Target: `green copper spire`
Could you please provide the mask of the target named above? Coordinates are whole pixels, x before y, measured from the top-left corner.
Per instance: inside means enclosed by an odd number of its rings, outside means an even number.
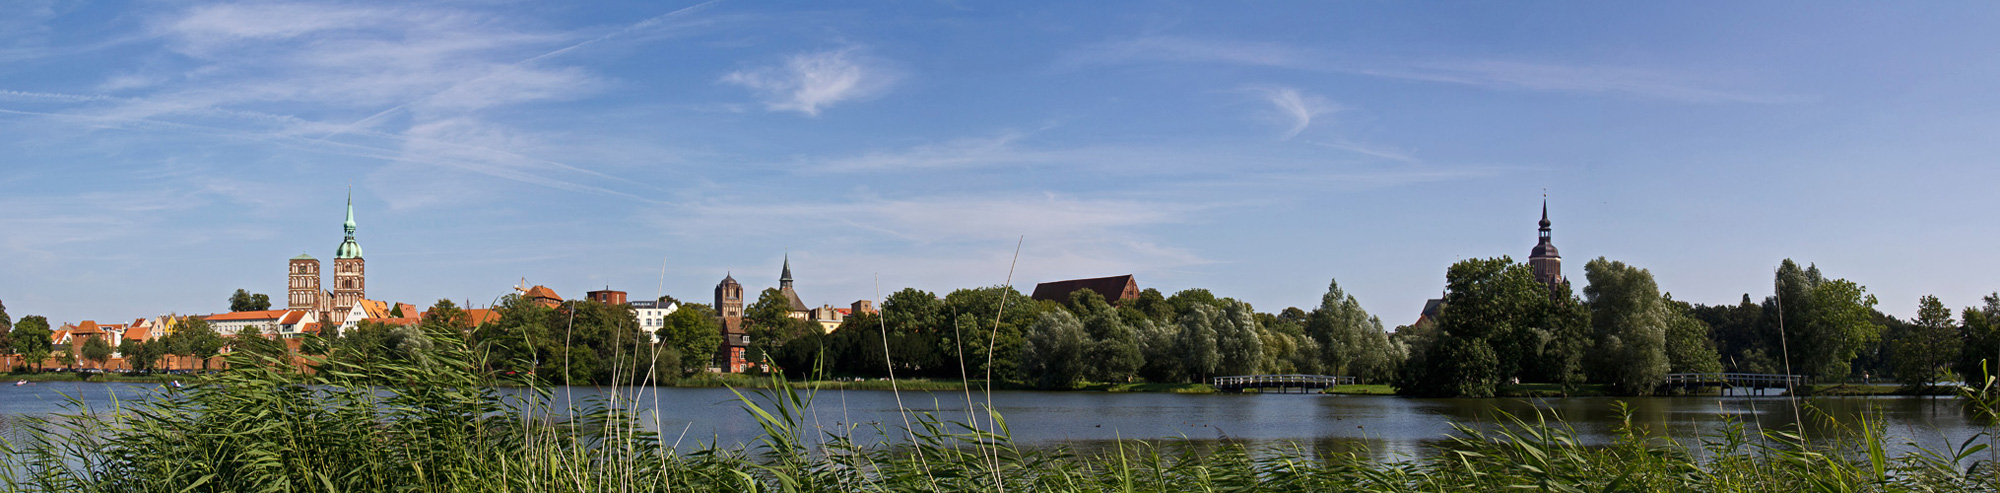
[[[347,202],[346,219],[343,226],[345,238],[336,252],[335,259],[354,259],[363,258],[362,250],[355,239],[356,225],[353,212],[351,186]]]

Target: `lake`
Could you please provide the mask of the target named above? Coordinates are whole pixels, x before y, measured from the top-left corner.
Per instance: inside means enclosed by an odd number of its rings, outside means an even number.
[[[1496,409],[1532,419],[1537,408],[1558,412],[1586,443],[1606,443],[1622,422],[1616,402],[1629,402],[1633,422],[1678,438],[1713,432],[1733,418],[1751,429],[1788,427],[1795,419],[1790,400],[1783,397],[1683,397],[1527,399],[1425,399],[1394,397],[1287,394],[1193,394],[995,391],[991,400],[1008,422],[1018,445],[1034,447],[1064,444],[1094,450],[1116,439],[1240,440],[1260,444],[1294,443],[1315,450],[1358,450],[1382,460],[1423,455],[1424,446],[1452,433],[1451,422],[1493,422]],[[656,417],[662,434],[685,450],[706,443],[740,444],[757,438],[760,428],[727,388],[624,388],[566,387],[555,390],[557,399],[607,398],[615,390],[638,405],[649,428]],[[1890,446],[1913,442],[1938,451],[1984,430],[1960,410],[1957,399],[1913,397],[1837,397],[1809,399],[1811,407],[1852,427],[1862,412],[1873,412],[1886,426]],[[22,418],[66,411],[64,405],[74,399],[97,409],[110,409],[116,401],[143,398],[161,387],[157,384],[41,382],[34,385],[0,387],[0,437],[20,440]],[[904,421],[894,392],[867,390],[821,391],[805,424],[828,432],[858,425],[857,438],[872,442],[876,425],[900,435]],[[937,413],[945,421],[966,421],[968,408],[964,392],[902,392],[903,408]],[[1815,437],[1840,436],[1849,430],[1829,429],[1808,410],[1806,431]],[[985,403],[985,395],[974,393],[974,402]]]

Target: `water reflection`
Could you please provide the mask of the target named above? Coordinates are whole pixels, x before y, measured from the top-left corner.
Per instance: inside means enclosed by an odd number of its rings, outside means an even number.
[[[1422,399],[1376,396],[1119,394],[1104,393],[1007,391],[992,393],[992,403],[1004,416],[1018,445],[1033,447],[1065,445],[1081,450],[1106,450],[1116,439],[1138,439],[1202,446],[1241,442],[1260,447],[1291,447],[1315,453],[1355,453],[1376,459],[1395,460],[1426,455],[1427,448],[1453,432],[1453,421],[1480,428],[1502,421],[1504,412],[1534,422],[1538,412],[1571,428],[1585,444],[1604,444],[1614,440],[1629,411],[1631,425],[1655,436],[1671,436],[1694,448],[1699,435],[1716,434],[1734,420],[1750,431],[1790,428],[1796,419],[1792,400],[1784,397],[1684,397],[1531,399]],[[715,443],[731,446],[756,440],[761,430],[728,389],[674,388],[654,389],[567,387],[552,392],[559,403],[616,398],[634,405],[645,428],[655,428],[684,450]],[[1947,449],[1984,430],[1959,409],[1958,400],[1920,397],[1833,397],[1804,400],[1805,433],[1816,439],[1853,437],[1863,412],[1886,426],[1887,445],[1907,451],[1906,441],[1937,451]],[[818,433],[844,433],[863,443],[902,438],[905,415],[898,412],[897,396],[887,391],[822,391],[804,418],[807,427]],[[159,385],[67,382],[0,389],[0,436],[19,443],[22,417],[58,413],[72,399],[97,409],[109,409],[116,401],[149,397]],[[953,392],[903,392],[902,405],[949,422],[986,424],[984,394],[967,395]],[[518,396],[520,389],[502,389]]]

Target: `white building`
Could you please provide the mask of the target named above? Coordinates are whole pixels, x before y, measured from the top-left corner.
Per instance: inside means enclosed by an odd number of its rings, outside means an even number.
[[[659,343],[657,331],[664,327],[664,319],[678,310],[678,303],[674,302],[644,301],[636,301],[628,303],[634,308],[641,327],[652,338],[652,342]]]

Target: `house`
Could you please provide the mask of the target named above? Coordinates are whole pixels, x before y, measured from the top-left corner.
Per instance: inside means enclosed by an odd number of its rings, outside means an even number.
[[[628,303],[634,308],[635,314],[643,331],[652,336],[653,343],[659,343],[659,338],[657,332],[664,327],[665,318],[679,309],[679,304],[676,302],[660,300],[662,301],[638,301]]]
[[[317,314],[311,311],[299,310],[262,310],[219,314],[203,317],[219,335],[232,336],[249,327],[257,327],[265,336],[294,337],[304,333],[304,329],[309,325],[319,323]]]

